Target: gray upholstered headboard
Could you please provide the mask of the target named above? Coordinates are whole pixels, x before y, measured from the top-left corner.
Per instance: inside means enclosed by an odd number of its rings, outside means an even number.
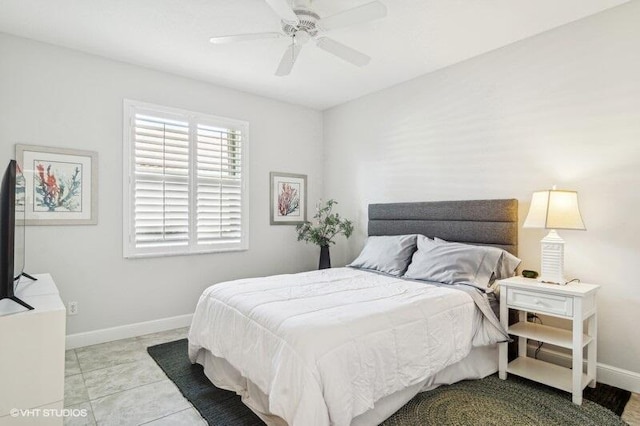
[[[368,232],[369,236],[415,234],[420,234],[430,237],[438,237],[448,241],[500,247],[517,256],[518,246],[518,201],[514,199],[499,199],[495,200],[479,200],[375,204],[369,205],[368,213],[369,217]]]

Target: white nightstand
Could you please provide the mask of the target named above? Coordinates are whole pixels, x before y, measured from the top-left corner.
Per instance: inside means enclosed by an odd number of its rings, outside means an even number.
[[[570,392],[574,403],[580,405],[582,401],[582,391],[586,386],[595,387],[596,381],[597,321],[596,292],[600,286],[582,283],[571,283],[564,286],[541,283],[535,280],[521,277],[515,277],[498,281],[500,287],[500,319],[503,326],[508,329],[509,334],[518,336],[518,358],[508,363],[507,343],[499,344],[499,377],[504,380],[510,373]],[[527,339],[536,340],[572,350],[572,369],[567,368],[532,358],[527,357]],[[573,320],[573,331],[527,322],[527,312],[536,313]],[[519,309],[519,322],[508,326],[509,309]],[[587,345],[587,362],[586,375],[583,371],[583,349]],[[587,319],[587,330],[583,329],[583,323]]]

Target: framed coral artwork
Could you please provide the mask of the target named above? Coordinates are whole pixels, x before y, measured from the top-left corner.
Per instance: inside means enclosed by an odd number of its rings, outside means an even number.
[[[20,202],[20,207],[25,209],[25,225],[76,225],[97,224],[98,156],[96,152],[29,145],[16,145],[16,158],[24,178],[18,180],[18,185],[24,185],[24,188],[16,188],[19,194],[24,194],[24,202]]]
[[[296,225],[306,222],[307,200],[307,176],[298,174],[270,172],[270,221],[271,225]]]

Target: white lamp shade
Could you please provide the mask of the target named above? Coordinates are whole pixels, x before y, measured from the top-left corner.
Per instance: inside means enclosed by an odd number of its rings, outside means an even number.
[[[573,191],[558,190],[534,191],[532,198],[528,214],[523,225],[524,228],[568,229],[581,230],[586,229],[579,210],[577,192]]]

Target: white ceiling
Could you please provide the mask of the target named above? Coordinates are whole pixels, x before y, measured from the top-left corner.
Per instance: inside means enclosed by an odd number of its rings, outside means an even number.
[[[310,44],[304,47],[291,74],[286,77],[275,77],[274,72],[289,41],[285,38],[248,42],[230,45],[212,45],[207,40],[212,36],[250,32],[280,31],[279,19],[263,0],[0,0],[0,31],[96,54],[322,110],[500,47],[626,2],[627,0],[381,0],[387,5],[388,15],[385,19],[331,32],[331,37],[372,56],[372,62],[363,68],[354,67]],[[370,0],[314,0],[312,6],[322,17],[366,3]]]

